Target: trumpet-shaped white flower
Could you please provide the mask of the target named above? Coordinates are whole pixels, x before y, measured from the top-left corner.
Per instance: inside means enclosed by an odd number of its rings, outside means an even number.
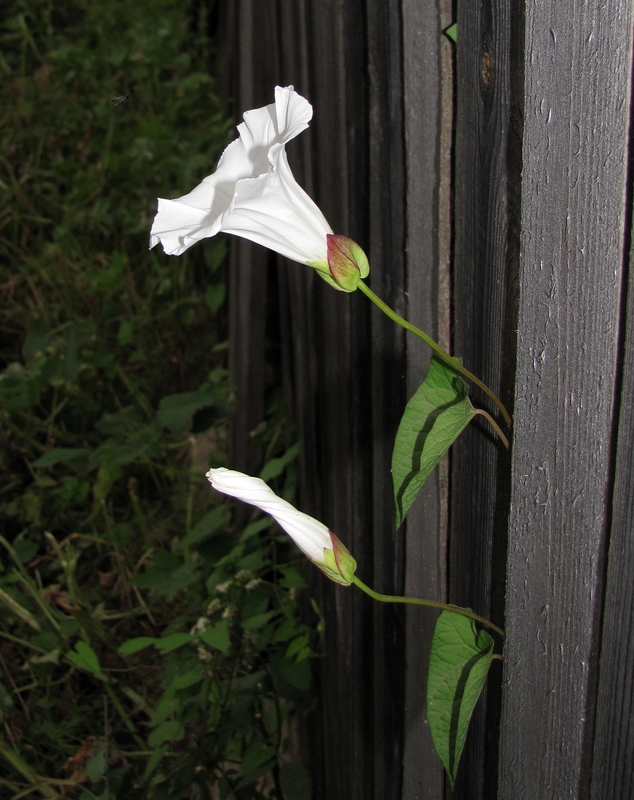
[[[226,148],[221,157],[216,172],[206,178],[190,193],[174,200],[158,199],[158,211],[151,230],[150,247],[161,243],[166,253],[178,256],[199,240],[213,236],[221,231],[237,235],[267,247],[294,261],[315,267],[327,280],[330,276],[328,266],[327,235],[333,232],[320,210],[295,180],[287,160],[285,144],[307,128],[313,112],[309,102],[290,87],[275,87],[275,104],[245,112],[242,123],[238,125],[239,137]]]
[[[356,568],[356,562],[346,548],[329,529],[326,525],[295,508],[289,503],[275,494],[272,490],[262,479],[224,468],[210,469],[207,476],[213,488],[225,494],[257,507],[274,518],[292,539],[304,554],[332,580],[343,585],[349,585]]]

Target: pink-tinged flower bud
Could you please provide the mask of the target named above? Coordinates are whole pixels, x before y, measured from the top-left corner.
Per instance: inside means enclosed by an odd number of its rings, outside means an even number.
[[[273,517],[308,558],[323,571],[328,578],[342,585],[350,585],[356,569],[356,561],[341,542],[337,538],[323,523],[299,511],[286,501],[275,494],[272,490],[262,479],[224,468],[210,469],[207,476],[213,488],[223,493],[255,506]]]
[[[331,276],[338,288],[349,293],[356,290],[360,279],[367,277],[370,271],[368,259],[361,247],[352,240],[342,235],[334,234],[327,234],[328,265]]]

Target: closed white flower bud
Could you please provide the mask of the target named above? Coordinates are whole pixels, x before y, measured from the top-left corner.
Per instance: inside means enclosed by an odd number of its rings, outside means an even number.
[[[210,469],[206,475],[214,489],[255,506],[273,517],[293,540],[304,554],[332,580],[343,585],[349,585],[356,569],[356,562],[346,548],[329,529],[326,525],[295,508],[289,503],[275,494],[262,479],[224,468]]]

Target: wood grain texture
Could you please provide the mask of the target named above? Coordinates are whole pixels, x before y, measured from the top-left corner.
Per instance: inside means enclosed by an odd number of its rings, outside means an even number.
[[[318,203],[334,230],[354,237],[367,251],[372,264],[372,286],[403,313],[405,309],[405,203],[400,4],[396,1],[279,0],[265,5],[245,1],[238,47],[243,56],[240,96],[253,95],[261,103],[257,90],[265,82],[293,85],[312,102],[316,112],[310,130],[288,145],[289,159],[299,180]],[[371,309],[365,297],[334,292],[312,270],[283,262],[279,267],[279,295],[286,397],[302,443],[299,502],[303,510],[326,521],[357,557],[359,576],[379,589],[397,593],[403,590],[403,533],[395,534],[390,468],[392,440],[405,402],[405,355],[403,334]],[[338,587],[314,574],[314,588],[326,621],[325,656],[317,665],[319,707],[307,720],[317,797],[349,797],[358,800],[399,796],[402,778],[404,610],[379,606],[355,590]],[[254,370],[250,351],[241,357]],[[246,435],[240,422],[235,436]],[[257,396],[248,402],[257,407]]]
[[[634,474],[634,409],[631,399],[634,394],[634,299],[630,282],[628,292],[625,347],[623,363],[624,372],[621,392],[614,490],[612,498],[612,515],[606,579],[597,700],[596,725],[592,764],[591,797],[596,800],[634,796],[634,498],[631,479]],[[632,262],[630,252],[629,267]]]
[[[368,307],[359,299],[336,293],[308,269],[290,264],[281,265],[281,293],[288,301],[283,318],[287,325],[281,338],[293,343],[285,361],[292,369],[285,377],[303,447],[300,498],[302,508],[327,522],[351,548],[366,576],[371,576],[373,545],[372,519],[372,447],[368,437],[371,353],[368,347]],[[367,226],[367,128],[366,95],[357,88],[348,97],[346,58],[357,59],[357,72],[365,56],[365,39],[357,33],[347,42],[351,17],[364,17],[363,4],[324,3],[277,4],[279,26],[267,36],[266,22],[257,27],[262,49],[279,56],[279,68],[273,83],[293,84],[312,101],[316,112],[310,131],[287,148],[295,172],[318,202],[334,229],[367,241],[361,226]],[[373,796],[375,761],[385,758],[375,747],[374,702],[375,671],[366,667],[373,662],[373,603],[356,591],[335,586],[314,573],[314,586],[326,622],[325,657],[318,665],[318,708],[308,721],[316,796],[339,794],[360,799]],[[353,188],[350,184],[350,164],[358,171]],[[392,706],[382,704],[386,713],[393,717]]]
[[[449,116],[445,133],[443,114],[451,111],[452,97],[447,98],[449,109],[443,107],[442,95],[443,67],[449,74],[444,76],[446,81],[451,81],[452,44],[442,36],[442,27],[449,15],[436,4],[423,4],[414,0],[404,0],[402,5],[403,23],[403,66],[406,176],[407,180],[406,212],[407,236],[406,249],[407,319],[436,338],[438,333],[440,269],[446,268],[450,230],[446,196],[441,195],[441,177],[450,178],[447,159],[451,144]],[[406,627],[403,777],[402,797],[411,800],[436,800],[443,796],[443,771],[434,749],[426,714],[427,665],[437,613],[411,607],[406,613]],[[405,526],[405,591],[406,595],[443,600],[445,595],[446,530],[442,527],[446,488],[441,486],[441,470],[435,470],[408,514]],[[406,337],[406,360],[407,398],[411,397],[424,379],[430,359],[430,350],[414,337]],[[444,313],[448,314],[448,301],[445,297]]]
[[[454,322],[453,354],[462,357],[465,365],[499,395],[510,411],[513,380],[514,307],[511,296],[513,251],[517,249],[516,235],[509,225],[510,205],[509,182],[520,178],[512,174],[509,155],[511,54],[513,46],[510,0],[485,0],[481,3],[459,2],[457,8],[458,37],[456,63],[456,127],[454,176],[455,194],[455,235],[453,284]],[[506,532],[509,498],[509,456],[485,423],[469,425],[451,450],[451,519],[449,553],[449,601],[465,606],[503,626],[503,598]],[[495,663],[484,693],[475,711],[456,781],[455,798],[490,798],[496,795],[496,738],[500,701],[500,669]],[[471,390],[473,404],[495,411],[479,390]]]
[[[367,21],[369,142],[369,256],[372,269],[369,281],[374,291],[400,314],[406,312],[405,235],[405,189],[401,50],[402,32],[399,0],[369,0],[366,4]],[[395,531],[393,494],[390,468],[394,437],[405,402],[405,333],[376,309],[371,309],[372,368],[371,377],[372,415],[369,421],[373,435],[372,498],[371,516],[374,542],[372,585],[379,591],[402,594],[404,583],[404,537],[402,531]],[[381,604],[374,609],[374,679],[373,683],[375,740],[374,797],[399,796],[402,777],[402,734],[404,634],[405,609]]]
[[[298,328],[290,332],[294,340],[300,331],[305,349],[315,368],[311,377],[298,362],[297,382],[305,383],[313,398],[312,432],[306,429],[301,433],[313,438],[318,456],[317,470],[321,487],[321,495],[315,495],[310,474],[301,488],[301,498],[345,541],[357,558],[360,572],[369,561],[367,542],[372,540],[365,510],[369,502],[370,442],[360,439],[366,413],[354,414],[362,404],[364,383],[358,377],[366,358],[359,359],[366,329],[356,297],[340,295],[312,274],[310,296],[314,311],[312,329]],[[372,622],[370,605],[352,589],[340,589],[316,576],[313,585],[326,620],[325,653],[318,675],[319,706],[315,714],[313,737],[321,741],[323,761],[312,770],[318,782],[317,797],[341,791],[352,798],[372,797],[372,735],[371,670],[363,669]],[[311,128],[313,193],[335,232],[347,233],[351,230],[349,152],[347,137],[348,115],[364,119],[363,96],[353,98],[347,108],[345,63],[346,27],[345,11],[339,3],[307,4],[307,33],[311,63],[309,95],[316,112]],[[338,732],[333,731],[333,720],[341,720]],[[361,531],[365,531],[366,543],[362,541]]]
[[[241,423],[232,427],[231,446],[231,460],[234,467],[249,474],[256,474],[261,468],[262,450],[249,435],[263,420],[266,388],[265,361],[267,285],[267,254],[263,251],[257,252],[253,246],[246,242],[233,242],[229,266],[229,293],[232,298],[240,297],[240,302],[230,302],[229,325],[230,350],[229,367],[232,382],[236,391],[236,404],[234,415]]]
[[[594,705],[593,688],[602,554],[608,519],[611,433],[617,370],[620,287],[623,258],[624,200],[632,37],[629,2],[545,4],[533,1],[526,4],[525,98],[518,350],[512,496],[506,613],[505,683],[500,756],[500,799],[587,797],[589,781],[585,768]]]
[[[232,239],[229,275],[229,368],[237,399],[231,435],[231,457],[233,466],[250,474],[258,472],[261,467],[262,451],[249,434],[263,420],[266,389],[266,332],[268,289],[268,272],[272,259],[269,252],[246,241]],[[235,78],[222,77],[226,86],[232,86],[235,94],[232,98],[238,122],[244,110],[271,102],[270,77],[264,70],[254,69],[258,60],[261,25],[271,25],[271,19],[259,19],[259,5],[252,0],[239,0],[238,9],[226,14],[226,24],[230,25],[228,35],[233,35],[235,50],[238,55],[234,68]],[[270,70],[271,58],[266,64]]]

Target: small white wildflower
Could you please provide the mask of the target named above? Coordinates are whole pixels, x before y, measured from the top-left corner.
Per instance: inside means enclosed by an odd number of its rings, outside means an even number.
[[[197,633],[203,632],[207,627],[208,621],[205,617],[201,617],[192,628],[189,632],[193,635]]]
[[[208,605],[206,611],[207,616],[211,616],[221,609],[222,605],[221,601],[217,598],[214,598]]]

